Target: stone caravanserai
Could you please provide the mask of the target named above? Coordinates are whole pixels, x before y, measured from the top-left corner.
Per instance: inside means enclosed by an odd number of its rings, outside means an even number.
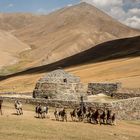
[[[40,78],[36,84],[35,88],[33,92],[33,97],[36,98],[56,99],[59,100],[79,100],[81,95],[82,97],[83,95],[84,99],[87,99],[87,96],[91,94],[93,95],[102,93],[105,94],[110,95],[116,93],[117,91],[121,86],[121,84],[119,83],[92,83],[84,84],[80,82],[80,78],[69,73],[61,69],[57,69],[47,74],[41,78]]]
[[[56,99],[61,100],[79,100],[81,95],[82,96],[85,98],[86,98],[87,86],[83,84],[80,82],[80,78],[69,73],[64,71],[65,70],[59,69],[57,70],[55,70],[49,73],[43,77],[39,79],[39,80],[36,84],[35,88],[33,92],[33,97],[36,98]]]

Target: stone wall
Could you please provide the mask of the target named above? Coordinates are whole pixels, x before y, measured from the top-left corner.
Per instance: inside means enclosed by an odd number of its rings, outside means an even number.
[[[17,100],[21,101],[23,104],[28,104],[37,105],[39,103],[43,105],[44,104],[46,104],[51,107],[60,107],[73,108],[78,107],[79,103],[78,101],[64,101],[60,100],[46,99],[41,99],[37,98],[39,99],[29,98],[24,98],[10,97],[0,97],[0,99],[3,99],[4,101],[13,103]]]
[[[87,87],[87,86],[80,83],[42,83],[41,82],[40,87],[36,87],[34,91],[34,97],[41,98],[60,99],[58,100],[76,100],[81,97],[79,96],[84,96],[86,99]]]
[[[110,95],[113,93],[116,93],[118,89],[119,90],[121,87],[121,83],[89,83],[88,86],[88,92],[89,92],[93,95],[100,94],[101,93],[105,94]]]
[[[140,119],[140,97],[137,97],[135,98],[126,99],[122,100],[114,101],[110,103],[105,103],[91,102],[85,101],[85,103],[86,105],[94,108],[103,109],[108,109],[108,108],[112,110],[116,113],[117,119],[122,120],[136,120]],[[4,101],[13,102],[18,99],[24,103],[32,104],[35,105],[39,103],[43,104],[47,104],[51,107],[63,107],[72,108],[80,106],[78,101],[70,101],[54,100],[36,99],[34,99],[16,98],[3,97]]]
[[[0,95],[26,95],[30,96],[34,93],[32,92],[21,92],[23,93],[17,92],[1,92]]]
[[[120,99],[127,99],[136,97],[140,97],[140,93],[124,93],[116,92],[118,93],[114,93],[113,96],[112,94],[113,98]]]
[[[140,119],[140,97],[135,97],[137,98],[133,98],[122,100],[112,102],[112,108],[115,112],[117,116],[117,119],[122,120],[136,120]]]

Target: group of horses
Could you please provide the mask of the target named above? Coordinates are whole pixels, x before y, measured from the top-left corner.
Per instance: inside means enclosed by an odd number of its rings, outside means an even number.
[[[69,112],[65,109],[67,108],[55,108],[54,115],[56,121],[66,121],[67,123],[68,119],[68,115],[70,116],[72,121],[74,122],[79,121],[77,122],[82,122],[82,121],[93,124],[98,124],[102,125],[100,124],[116,125],[116,117],[115,113],[114,113],[109,109],[103,109],[105,110],[99,109],[94,109],[90,107],[85,107],[81,108],[79,107],[72,110],[72,111],[68,113]],[[37,115],[38,118],[43,118],[41,119],[45,118],[49,111],[49,109],[47,105],[45,106],[43,106],[39,104],[38,106],[37,104],[35,111]]]
[[[116,114],[111,111],[113,110],[107,109],[96,109],[89,107],[87,109],[85,106],[83,110],[80,109],[82,108],[75,108],[71,113],[70,111],[70,115],[72,119],[72,121],[77,121],[75,120],[81,121],[85,121],[89,123],[96,124],[101,124],[99,125],[103,124],[116,125]]]
[[[116,117],[115,113],[114,113],[109,109],[94,109],[90,107],[85,107],[84,105],[81,109],[81,107],[75,108],[69,113],[68,112],[66,109],[67,108],[55,108],[54,115],[56,121],[68,121],[68,115],[70,115],[72,121],[77,121],[82,122],[82,121],[94,124],[103,124],[116,125]],[[39,104],[35,107],[36,117],[38,118],[42,118],[42,119],[46,118],[46,114],[47,116],[49,112],[49,109],[47,105],[43,105]],[[21,102],[17,100],[14,105],[17,113],[15,114],[19,115],[23,115],[22,103]],[[0,99],[0,113],[2,116],[2,105],[3,101],[4,100]]]

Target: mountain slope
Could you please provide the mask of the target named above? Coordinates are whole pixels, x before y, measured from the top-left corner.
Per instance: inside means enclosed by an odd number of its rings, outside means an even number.
[[[9,32],[3,31],[0,30],[0,68],[4,66],[12,65],[13,64],[17,63],[18,59],[18,55],[23,51],[30,49],[30,47],[24,43],[19,40],[11,34]]]
[[[123,83],[125,87],[131,87],[136,88],[140,87],[139,82],[140,84],[140,64],[140,32],[126,26],[122,24],[117,21],[96,8],[90,5],[85,3],[81,3],[81,4],[61,9],[48,15],[34,17],[30,20],[28,17],[25,21],[25,24],[20,24],[20,20],[15,24],[12,15],[7,22],[3,22],[5,27],[11,33],[5,33],[15,35],[13,43],[18,38],[19,42],[25,43],[23,49],[21,47],[16,55],[17,63],[13,65],[7,66],[2,69],[2,74],[7,76],[1,76],[0,90],[2,91],[13,90],[13,88],[17,91],[32,91],[35,83],[44,73],[57,68],[58,67],[62,67],[71,72],[81,77],[83,82],[102,81],[119,81]],[[12,40],[11,43],[4,46],[9,52],[9,48],[12,43]],[[24,16],[21,16],[22,21],[24,21]],[[10,56],[16,56],[10,52]],[[29,47],[31,50],[24,50]],[[1,52],[5,52],[5,50],[1,49]],[[16,46],[22,46],[21,44]]]
[[[96,8],[90,5],[85,3],[81,3],[81,4],[70,7],[64,8],[48,15],[41,17],[39,21],[26,26],[22,29],[16,30],[15,35],[23,41],[28,44],[33,48],[31,51],[27,52],[25,56],[33,62],[24,66],[24,68],[39,66],[51,63],[68,57],[86,50],[96,45],[110,40],[140,35],[140,32],[132,29],[118,22],[112,18]]]
[[[26,26],[38,21],[38,20],[42,17],[38,15],[34,15],[29,13],[0,13],[0,29],[3,30],[12,32],[18,29],[24,28]]]
[[[1,81],[2,79],[6,79],[0,82],[0,90],[3,91],[9,89],[10,92],[14,86],[16,91],[32,91],[34,87],[36,81],[44,74],[49,71],[56,69],[57,67],[61,67],[66,69],[68,71],[80,77],[82,81],[83,82],[87,83],[88,82],[98,81],[102,82],[105,81],[122,82],[123,86],[123,87],[136,88],[140,88],[140,36],[136,37],[116,40],[103,43],[92,48],[86,51],[68,58],[62,60],[55,63],[30,69],[19,73],[3,77],[0,77]],[[103,51],[101,51],[102,49],[103,47]]]

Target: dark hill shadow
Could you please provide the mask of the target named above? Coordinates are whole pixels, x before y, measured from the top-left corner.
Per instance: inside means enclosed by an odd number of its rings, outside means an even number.
[[[119,39],[111,41],[106,42],[93,47],[92,48],[78,54],[72,56],[50,64],[42,66],[32,68],[16,73],[9,75],[4,76],[0,76],[0,80],[2,80],[16,76],[18,76],[28,74],[42,73],[54,70],[59,67],[64,68],[82,64],[87,63],[92,63],[104,61],[116,59],[132,57],[136,57],[140,56],[140,36],[135,36],[137,37]]]

